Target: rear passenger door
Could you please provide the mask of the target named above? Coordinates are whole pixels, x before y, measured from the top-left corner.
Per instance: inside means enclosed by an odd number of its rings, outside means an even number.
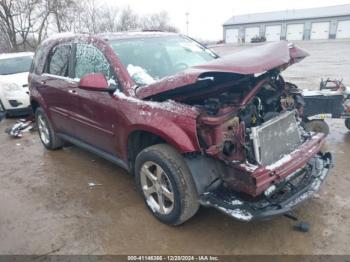
[[[77,85],[70,76],[71,76],[72,60],[71,61],[72,49],[72,45],[68,43],[60,44],[54,47],[50,52],[43,73],[39,78],[38,90],[41,94],[48,107],[48,114],[50,114],[53,124],[58,132],[65,133],[74,136],[75,132],[71,116],[77,109]]]
[[[84,142],[94,146],[99,149],[111,154],[116,154],[115,131],[115,126],[117,114],[117,105],[112,97],[112,94],[105,92],[94,91],[79,89],[78,94],[79,113],[75,118],[77,129],[79,133],[79,138]],[[108,61],[102,52],[94,45],[87,43],[77,43],[75,47],[74,77],[79,80],[84,76],[91,73],[103,73],[110,82],[112,80],[117,82],[112,69]]]

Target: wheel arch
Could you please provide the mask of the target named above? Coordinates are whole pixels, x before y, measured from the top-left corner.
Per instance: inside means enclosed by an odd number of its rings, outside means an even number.
[[[170,145],[182,155],[195,183],[196,189],[199,194],[205,192],[209,187],[213,188],[217,187],[221,180],[219,179],[222,168],[221,163],[211,157],[200,154],[198,150],[194,149],[193,151],[189,152],[184,152],[179,149],[171,140],[167,139],[170,136],[163,136],[151,131],[143,129],[138,129],[133,131],[129,134],[127,142],[128,152],[128,164],[132,174],[134,174],[134,164],[137,156],[142,150],[146,148],[157,144],[164,143]]]
[[[127,149],[128,163],[132,171],[133,169],[133,165],[135,160],[137,156],[141,151],[147,147],[157,144],[164,143],[168,144],[173,147],[181,154],[191,152],[198,152],[199,148],[193,143],[191,139],[184,131],[179,128],[174,128],[171,132],[167,133],[155,127],[143,126],[136,126],[128,135],[127,143],[126,147]]]
[[[41,107],[40,103],[35,99],[32,98],[30,101],[30,104],[33,112],[35,115],[35,111],[37,110],[37,108]]]

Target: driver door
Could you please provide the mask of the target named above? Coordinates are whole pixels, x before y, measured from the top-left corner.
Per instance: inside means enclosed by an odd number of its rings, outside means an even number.
[[[78,104],[79,108],[78,113],[75,117],[76,125],[79,139],[86,143],[106,152],[115,155],[117,154],[115,138],[116,136],[115,132],[116,130],[115,126],[118,111],[117,104],[110,93],[106,92],[95,91],[79,89],[78,94]],[[75,46],[75,66],[74,71],[75,79],[79,79],[90,73],[103,73],[108,80],[112,79],[111,66],[101,51],[93,45],[88,43],[77,43]]]

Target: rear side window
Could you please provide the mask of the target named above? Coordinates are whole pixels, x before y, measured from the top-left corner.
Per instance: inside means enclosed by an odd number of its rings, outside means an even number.
[[[69,59],[71,52],[71,45],[59,45],[53,49],[50,56],[49,62],[46,69],[46,72],[53,75],[68,77]]]
[[[30,72],[33,73],[40,74],[40,71],[42,71],[43,66],[44,54],[44,50],[43,46],[39,46],[36,51],[31,65]],[[42,68],[39,68],[40,67]]]
[[[110,66],[107,60],[101,51],[92,45],[84,44],[79,44],[78,42],[76,49],[76,55],[75,74],[75,78],[81,78],[87,74],[92,73],[103,73],[107,79],[111,78]]]

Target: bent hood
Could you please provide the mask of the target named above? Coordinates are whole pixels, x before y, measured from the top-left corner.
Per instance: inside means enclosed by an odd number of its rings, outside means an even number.
[[[162,79],[152,84],[138,88],[136,96],[142,99],[171,90],[176,88],[194,84],[198,81],[202,80],[201,76],[210,73],[231,73],[239,75],[249,75],[263,73],[275,69],[284,69],[290,65],[298,62],[309,55],[306,51],[291,44],[286,41],[284,41],[267,44],[247,49],[221,58],[216,59],[206,63],[189,68],[177,74]]]

